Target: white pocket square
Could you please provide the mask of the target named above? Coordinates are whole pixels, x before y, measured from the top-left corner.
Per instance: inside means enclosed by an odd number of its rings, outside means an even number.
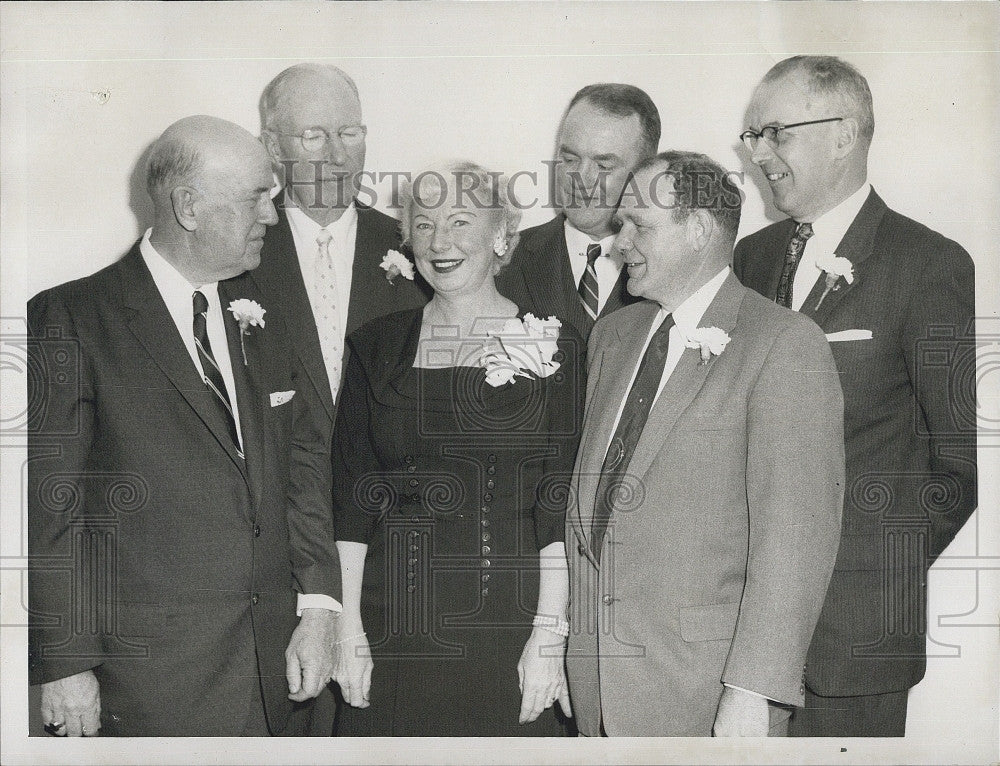
[[[853,329],[826,334],[826,338],[829,342],[867,340],[872,339],[873,335],[871,330]]]
[[[292,399],[295,394],[295,390],[272,392],[270,395],[270,404],[272,408],[286,403]]]

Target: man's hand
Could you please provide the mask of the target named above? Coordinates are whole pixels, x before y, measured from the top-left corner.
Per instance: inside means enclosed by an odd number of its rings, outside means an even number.
[[[41,684],[41,710],[42,722],[46,725],[58,736],[95,736],[100,728],[100,702],[99,683],[91,669],[81,673],[46,683]]]
[[[286,676],[290,690],[289,699],[299,702],[316,697],[331,678],[334,670],[335,636],[337,615],[330,610],[318,608],[303,609],[302,615],[285,652],[286,664]]]
[[[767,737],[769,732],[769,707],[767,698],[754,695],[739,689],[725,687],[718,708],[713,728],[713,735],[717,737]]]

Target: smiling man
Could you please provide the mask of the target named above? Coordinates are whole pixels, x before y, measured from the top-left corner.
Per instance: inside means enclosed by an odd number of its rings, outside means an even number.
[[[790,706],[803,704],[803,662],[832,569],[839,533],[844,468],[841,394],[828,345],[814,323],[764,299],[739,284],[729,267],[740,215],[740,194],[726,171],[705,155],[668,151],[640,164],[619,211],[622,227],[613,243],[627,266],[629,292],[644,300],[597,322],[589,341],[586,413],[567,517],[571,579],[571,631],[567,660],[571,696],[580,731],[591,736],[763,736],[784,734]]]
[[[793,715],[791,734],[806,736],[903,736],[909,689],[923,677],[925,668],[926,572],[976,507],[975,375],[963,372],[975,368],[973,260],[958,244],[889,209],[867,181],[867,157],[874,133],[872,97],[867,81],[852,65],[830,56],[796,56],[774,65],[756,89],[748,112],[749,126],[741,136],[771,188],[775,206],[790,217],[743,239],[735,249],[734,271],[746,286],[813,319],[828,334],[844,392],[847,469],[843,534],[837,564],[808,658],[806,707]]]
[[[548,223],[524,230],[510,266],[496,278],[499,291],[538,316],[556,315],[572,323],[586,340],[596,319],[636,300],[626,290],[620,256],[611,246],[614,235],[612,220],[630,172],[638,163],[656,152],[661,130],[659,113],[648,95],[640,89],[626,84],[605,83],[586,86],[574,95],[560,126],[553,178],[553,195],[560,214]]]

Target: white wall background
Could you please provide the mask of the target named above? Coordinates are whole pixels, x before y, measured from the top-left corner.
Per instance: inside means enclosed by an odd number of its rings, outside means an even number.
[[[7,328],[23,315],[25,298],[41,289],[93,272],[118,258],[150,222],[138,162],[145,148],[172,121],[195,112],[222,116],[257,132],[256,98],[267,80],[299,60],[330,61],[350,72],[359,84],[368,131],[368,167],[372,170],[415,171],[436,158],[464,156],[503,171],[537,170],[541,201],[547,199],[543,161],[551,158],[558,119],[573,91],[593,81],[623,81],[645,88],[660,108],[663,125],[662,147],[704,151],[732,169],[746,171],[743,234],[779,217],[737,140],[752,87],[774,62],[797,52],[843,55],[867,74],[874,96],[877,123],[869,176],[888,204],[961,242],[976,260],[979,304],[980,332],[996,339],[1000,191],[997,141],[1000,134],[997,6],[977,3],[801,4],[699,3],[287,4],[6,3],[2,10],[2,110],[0,130],[2,212],[0,309]],[[927,677],[912,693],[906,743],[773,743],[764,751],[705,741],[686,751],[676,740],[655,747],[567,743],[552,752],[577,759],[701,759],[844,762],[881,757],[902,762],[983,762],[997,759],[997,463],[986,437],[981,442],[982,508],[930,574],[931,655]],[[4,636],[4,733],[22,737],[24,668],[9,662],[24,630],[8,626]],[[17,452],[3,451],[5,530],[20,530]],[[343,742],[318,751],[297,742],[283,755],[346,761],[372,752]],[[1000,422],[995,375],[980,393],[981,405]],[[7,534],[2,548],[6,561],[24,562],[21,535]],[[4,371],[5,406],[17,406],[24,384]],[[552,212],[539,206],[525,213],[524,226],[546,221]],[[239,750],[205,746],[199,758],[235,757]],[[4,574],[5,597],[21,587],[15,565]],[[6,602],[4,625],[19,626],[18,604]],[[465,757],[496,758],[497,751],[464,749]]]

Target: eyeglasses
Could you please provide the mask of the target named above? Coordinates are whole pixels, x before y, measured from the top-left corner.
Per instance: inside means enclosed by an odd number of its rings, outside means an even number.
[[[279,135],[298,138],[305,151],[317,151],[325,146],[331,138],[331,133],[321,127],[311,127],[306,129],[300,134],[283,133],[275,130],[268,129],[269,132]],[[344,126],[335,133],[345,146],[357,146],[363,142],[367,133],[367,127],[363,125]]]
[[[833,117],[823,119],[801,122],[777,126],[772,125],[764,126],[759,132],[749,129],[740,134],[740,138],[750,151],[755,150],[758,140],[762,138],[769,143],[772,147],[777,146],[779,134],[783,131],[791,128],[837,121],[842,121],[845,117]]]

